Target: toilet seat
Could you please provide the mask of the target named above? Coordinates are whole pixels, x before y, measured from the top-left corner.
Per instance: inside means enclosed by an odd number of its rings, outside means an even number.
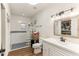
[[[40,43],[35,43],[34,45],[33,43],[33,48],[41,48],[42,44]]]

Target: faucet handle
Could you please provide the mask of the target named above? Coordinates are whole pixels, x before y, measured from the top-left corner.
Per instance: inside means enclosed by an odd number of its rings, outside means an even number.
[[[62,35],[60,38],[61,39],[63,39]]]
[[[60,37],[60,41],[65,42],[66,38],[65,40],[63,37]]]

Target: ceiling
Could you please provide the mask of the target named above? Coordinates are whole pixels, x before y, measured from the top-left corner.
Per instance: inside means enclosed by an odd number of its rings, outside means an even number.
[[[9,3],[10,8],[11,12],[11,14],[19,15],[22,16],[31,17],[38,13],[39,12],[43,10],[48,8],[52,8],[55,9],[56,8],[57,10],[58,7],[61,8],[74,7],[75,5],[76,4],[72,4],[64,3],[66,4],[62,3],[41,3],[34,5],[33,5],[26,3]],[[52,9],[52,11],[53,11],[53,10]]]

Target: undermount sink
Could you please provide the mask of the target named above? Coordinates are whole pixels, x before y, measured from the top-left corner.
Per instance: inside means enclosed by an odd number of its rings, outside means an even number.
[[[62,41],[58,38],[53,38],[55,39],[50,38],[46,41],[50,40],[50,42],[54,42],[56,44],[65,46],[70,47],[74,47],[72,46],[79,47],[79,44],[74,43],[67,40],[64,42]]]
[[[52,42],[55,42],[55,44],[64,45],[68,45],[69,42],[67,41],[64,42],[62,41],[58,38],[53,38],[55,39],[50,38],[49,40]]]
[[[60,40],[62,39],[56,39],[56,41],[60,44],[68,44],[70,42],[66,41],[64,42],[62,41]]]
[[[79,44],[74,43],[67,41],[63,42],[59,40],[58,39],[58,43],[62,45],[65,45],[67,47],[71,47],[71,49],[75,49],[78,50],[79,48]]]

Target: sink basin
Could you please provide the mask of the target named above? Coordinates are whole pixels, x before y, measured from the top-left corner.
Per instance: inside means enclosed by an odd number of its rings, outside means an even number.
[[[61,44],[65,45],[69,43],[70,42],[66,41],[64,42],[59,39],[55,41],[57,41],[60,45]]]
[[[60,41],[60,39],[54,38],[56,39],[49,38],[47,41],[51,40],[49,41],[51,42],[55,42],[53,43],[57,44],[69,47],[76,47],[74,48],[78,47],[79,49],[79,44],[73,43],[68,41],[62,42],[64,41]]]

